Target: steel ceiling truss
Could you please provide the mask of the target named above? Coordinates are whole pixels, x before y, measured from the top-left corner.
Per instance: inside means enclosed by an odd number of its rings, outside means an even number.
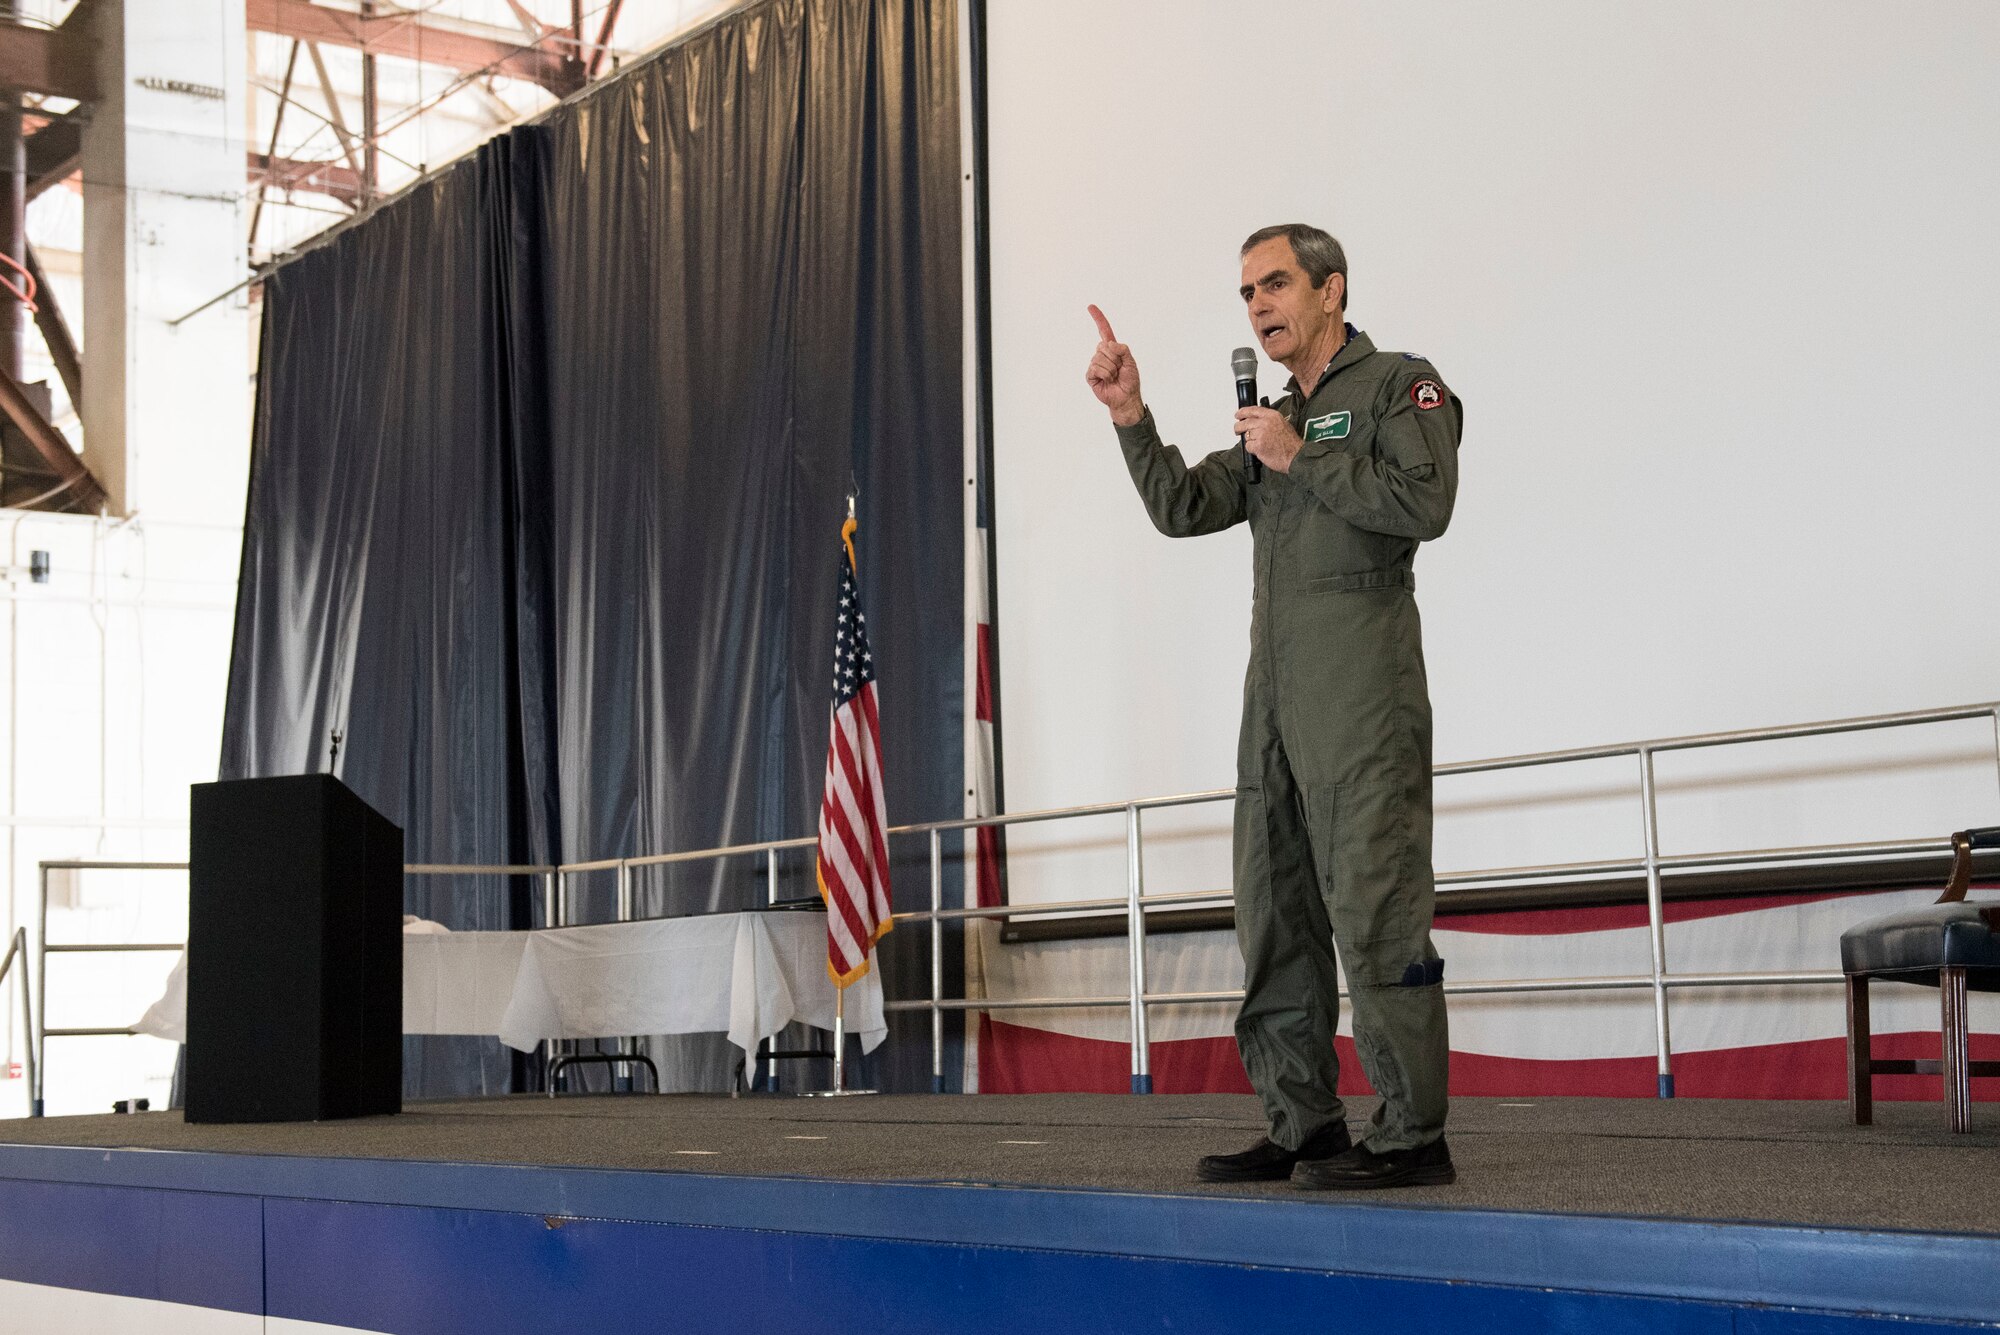
[[[401,10],[377,14],[366,0],[357,9],[340,9],[306,0],[246,0],[246,16],[250,30],[359,50],[365,55],[389,56],[451,68],[462,74],[500,74],[532,80],[559,98],[577,91],[587,79],[586,45],[580,37],[580,17],[572,28],[546,28],[516,2],[513,7],[541,35],[525,41],[508,30],[433,18]]]
[[[581,88],[602,71],[625,0],[604,0],[597,15],[586,15],[584,0],[570,0],[570,23],[562,27],[543,21],[520,0],[505,0],[521,26],[519,32],[399,10],[378,12],[376,0],[353,0],[350,8],[305,0],[245,0],[248,29],[292,39],[282,85],[255,84],[278,98],[268,145],[248,153],[247,177],[257,188],[249,240],[253,250],[271,188],[325,194],[351,210],[360,210],[382,194],[380,164],[383,137],[457,92],[471,87],[497,111],[510,118],[514,111],[491,91],[494,76],[528,79],[560,99]],[[460,76],[444,94],[385,119],[377,90],[376,59],[385,56],[443,67]],[[324,122],[340,145],[340,159],[325,161],[294,158],[279,152],[280,135],[289,108]],[[358,132],[351,125],[322,53],[324,45],[359,51],[363,63]],[[298,58],[302,47],[309,60],[324,114],[299,100]],[[586,20],[597,18],[595,40],[585,40]]]
[[[20,93],[62,97],[81,102],[97,101],[99,95],[93,63],[93,45],[82,28],[69,22],[52,29],[11,22],[0,22],[0,86]]]
[[[33,247],[26,242],[24,203],[74,175],[80,159],[82,132],[98,94],[89,21],[99,0],[84,0],[58,28],[41,28],[0,18],[0,98],[6,102],[5,119],[20,126],[20,192],[5,192],[3,204],[14,215],[0,220],[0,233],[19,245],[19,254],[5,257],[25,281],[0,293],[0,300],[21,305],[32,315],[73,405],[81,401],[82,366],[76,342]],[[108,503],[107,493],[50,419],[46,386],[23,384],[18,368],[0,363],[0,419],[5,421],[4,473],[0,486],[6,504],[20,508],[97,513]],[[74,109],[58,113],[38,104],[54,97],[76,102]],[[15,5],[0,0],[0,15],[12,16]],[[9,311],[9,329],[19,313]]]
[[[249,232],[254,245],[272,189],[323,194],[356,211],[380,196],[382,137],[456,93],[472,87],[502,116],[513,112],[491,88],[495,76],[528,80],[558,98],[567,97],[601,74],[626,0],[600,0],[596,13],[586,13],[585,0],[570,0],[567,25],[549,24],[520,0],[507,0],[520,32],[397,9],[378,11],[377,0],[318,3],[313,0],[244,0],[248,29],[292,39],[282,85],[255,84],[278,97],[271,133],[262,151],[248,152],[247,177],[257,188]],[[21,117],[25,138],[25,196],[31,199],[76,174],[83,130],[98,96],[89,23],[92,10],[118,0],[84,0],[61,26],[51,29],[7,21],[8,0],[0,0],[0,97],[28,98]],[[0,417],[33,456],[26,468],[10,449],[9,502],[30,507],[96,512],[108,501],[105,492],[48,417],[42,392],[0,366]],[[81,402],[82,366],[75,339],[41,273],[38,259],[24,243],[21,263],[33,277],[38,296],[29,305],[72,403]],[[450,69],[459,76],[444,95],[384,118],[376,86],[376,60],[382,56]],[[330,127],[341,151],[332,161],[297,160],[278,151],[287,113],[311,116]],[[357,131],[326,67],[325,45],[360,52],[364,72]],[[301,54],[307,59],[324,114],[299,99]],[[37,99],[69,99],[75,108],[62,112],[33,105]],[[50,483],[24,499],[22,483]]]

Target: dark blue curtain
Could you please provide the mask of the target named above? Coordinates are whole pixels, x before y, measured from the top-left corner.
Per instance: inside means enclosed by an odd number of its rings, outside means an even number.
[[[251,486],[221,769],[225,778],[325,769],[332,731],[344,734],[337,771],[360,795],[403,826],[413,863],[573,861],[794,837],[814,830],[826,741],[835,553],[850,480],[860,488],[860,572],[880,666],[890,820],[948,819],[962,810],[963,573],[956,40],[950,0],[771,0],[748,7],[535,124],[514,131],[267,280]],[[408,910],[462,929],[538,925],[539,889],[524,878],[410,878]],[[766,896],[762,859],[641,870],[638,910],[651,916],[750,907]],[[513,1089],[526,1075],[493,1040],[409,1039],[406,1068],[411,1095]],[[718,1037],[655,1044],[676,1086],[720,1088],[732,1058]],[[893,1088],[928,1088],[928,1026],[922,1019],[899,1030],[873,1076]],[[884,978],[894,995],[928,992],[928,942],[909,930],[884,941]],[[927,903],[928,860],[916,844],[898,851],[897,906]],[[573,878],[575,920],[611,917],[615,890],[611,875]],[[783,893],[812,894],[808,856],[785,859]]]

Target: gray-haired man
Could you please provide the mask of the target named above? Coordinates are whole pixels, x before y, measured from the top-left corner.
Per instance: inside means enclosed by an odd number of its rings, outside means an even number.
[[[1239,409],[1234,426],[1246,449],[1217,451],[1191,467],[1159,435],[1141,396],[1137,363],[1094,306],[1100,339],[1086,379],[1111,414],[1132,478],[1157,528],[1171,537],[1199,536],[1248,521],[1255,541],[1252,646],[1240,736],[1234,846],[1237,934],[1246,964],[1246,995],[1235,1026],[1240,1053],[1272,1126],[1268,1138],[1243,1153],[1202,1158],[1196,1172],[1207,1181],[1291,1180],[1302,1186],[1339,1189],[1450,1183],[1456,1175],[1444,1137],[1448,1047],[1441,961],[1432,945],[1431,720],[1411,566],[1418,543],[1443,533],[1455,501],[1462,406],[1424,358],[1381,351],[1345,321],[1346,261],[1338,242],[1320,229],[1296,223],[1257,231],[1243,245],[1241,295],[1262,350],[1293,373],[1287,394],[1272,406]],[[1336,944],[1351,994],[1354,1036],[1364,1069],[1383,1101],[1360,1145],[1351,1144],[1338,1093]],[[1244,451],[1264,464],[1262,481],[1251,481]]]

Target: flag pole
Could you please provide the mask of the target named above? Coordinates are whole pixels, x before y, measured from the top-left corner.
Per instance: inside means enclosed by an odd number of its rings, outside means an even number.
[[[866,641],[865,618],[859,613],[858,582],[851,598],[843,592],[836,648],[834,727],[840,727],[840,711],[852,704],[852,697],[871,688],[873,677]],[[847,1089],[845,1066],[845,982],[834,961],[830,932],[828,971],[836,990],[832,1036],[832,1088],[813,1094],[830,1097],[875,1094],[875,1089]],[[846,499],[847,521],[840,532],[847,562],[842,575],[844,590],[855,574],[853,536],[857,526],[858,483],[851,470]],[[830,749],[828,775],[828,797],[823,800],[821,837],[822,843],[820,889],[830,915],[837,911],[825,876],[826,801],[830,801],[835,778],[834,759]],[[866,972],[875,939],[888,929],[889,922],[882,922],[861,935],[862,958],[859,965],[844,974],[849,983]],[[872,829],[878,846],[883,837],[880,793],[873,792]],[[842,699],[843,653],[848,654],[844,676],[851,682],[859,675],[860,687],[848,691],[849,699]],[[874,766],[879,769],[879,741],[870,735],[866,744],[873,754]],[[860,629],[848,631],[848,604],[854,603],[854,618]],[[860,648],[841,649],[850,633]],[[874,892],[886,896],[886,882],[876,887]],[[879,876],[887,876],[885,869],[873,869]],[[849,893],[849,887],[841,886],[843,893]],[[867,911],[872,919],[872,905]]]
[[[833,1084],[829,1090],[807,1092],[804,1097],[838,1097],[874,1095],[879,1092],[874,1089],[850,1089],[846,1087],[844,1054],[845,1050],[845,1037],[844,999],[846,989],[836,984],[836,999],[833,1030]]]
[[[846,986],[836,983],[836,1002],[833,1035],[833,1094],[845,1094],[844,1069],[845,1028],[844,1023],[844,1001]]]
[[[836,1002],[833,1035],[833,1094],[845,1094],[844,1069],[845,1034],[844,1011],[845,983],[836,982]],[[856,520],[858,486],[850,472],[850,486],[847,496],[847,518],[851,523]]]

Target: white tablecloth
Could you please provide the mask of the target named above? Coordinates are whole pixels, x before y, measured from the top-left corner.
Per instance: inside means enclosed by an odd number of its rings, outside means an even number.
[[[507,1009],[525,947],[533,932],[457,932],[404,935],[403,998],[403,1031],[407,1034],[436,1035],[494,1035]]]
[[[824,913],[787,911],[722,914],[522,932],[405,933],[404,940],[404,1033],[496,1035],[510,1046],[529,1051],[542,1040],[722,1031],[745,1052],[794,1021],[831,1029],[835,994],[827,968]],[[847,1026],[870,1052],[887,1036],[879,978],[874,971],[846,990]],[[139,1032],[185,1041],[185,961],[176,964],[165,993],[134,1028]]]
[[[789,911],[722,914],[529,932],[509,1004],[495,1031],[504,1044],[526,1050],[545,1038],[579,1038],[721,1031],[746,1052],[796,1019],[826,1029],[833,1025],[835,989],[827,970],[824,913]],[[870,1052],[886,1035],[879,978],[872,972],[847,990],[847,1026]]]

